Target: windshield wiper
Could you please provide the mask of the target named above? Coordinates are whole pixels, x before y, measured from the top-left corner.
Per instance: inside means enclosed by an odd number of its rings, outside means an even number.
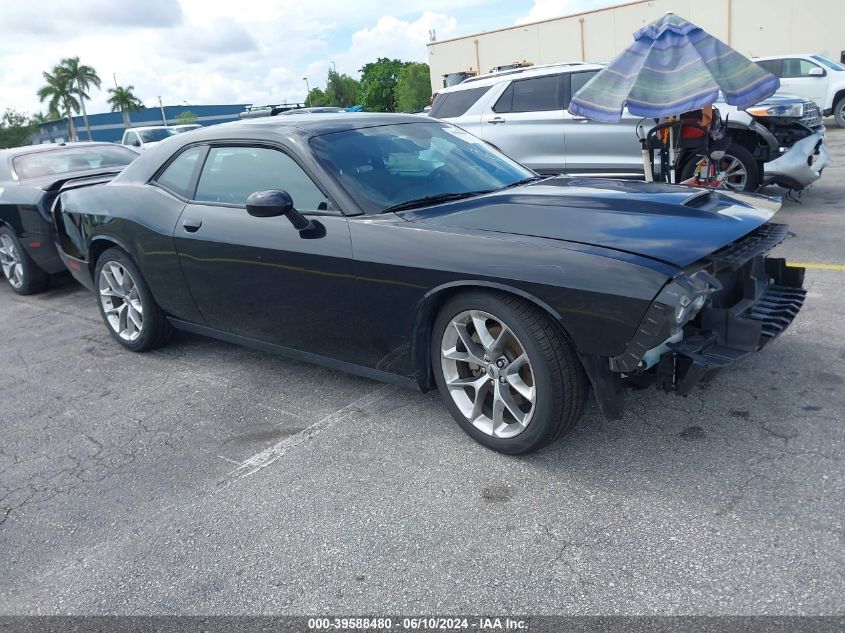
[[[538,175],[525,178],[510,184],[503,187],[502,186],[502,190],[512,188],[526,184],[549,178],[549,176],[544,176]]]
[[[482,190],[480,191],[475,191],[456,193],[441,193],[407,201],[382,209],[381,213],[385,213],[411,209],[467,198],[489,193],[492,190]]]

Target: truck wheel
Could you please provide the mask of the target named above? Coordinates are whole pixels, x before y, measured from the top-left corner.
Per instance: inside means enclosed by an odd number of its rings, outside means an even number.
[[[761,174],[760,169],[756,161],[749,151],[742,146],[734,142],[727,149],[724,156],[718,163],[717,168],[725,179],[724,188],[736,191],[754,192],[759,186]],[[694,156],[683,165],[678,181],[683,181],[692,177],[696,166],[700,159]]]
[[[836,102],[833,112],[834,116],[836,122],[839,127],[845,128],[845,95]]]
[[[43,291],[47,287],[49,279],[48,275],[38,268],[23,248],[14,231],[6,225],[0,228],[0,266],[3,275],[17,294],[28,295]]]

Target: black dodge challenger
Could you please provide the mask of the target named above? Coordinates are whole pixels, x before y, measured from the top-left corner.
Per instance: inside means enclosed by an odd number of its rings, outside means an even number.
[[[591,383],[604,416],[616,419],[623,414],[625,385],[652,385],[679,394],[764,346],[788,326],[804,302],[803,270],[764,255],[785,237],[786,226],[768,222],[776,209],[769,199],[649,183],[540,177],[458,128],[412,115],[346,114],[257,119],[226,124],[166,140],[143,155],[108,184],[64,193],[56,217],[61,255],[76,278],[94,290],[105,325],[118,343],[138,352],[161,346],[177,328],[427,390],[436,386],[459,425],[478,442],[504,453],[526,453],[559,438],[576,424]]]
[[[44,290],[50,275],[65,271],[65,267],[56,251],[50,208],[56,197],[64,190],[106,182],[138,156],[136,152],[112,143],[88,143],[50,144],[22,147],[0,151],[0,265],[2,273],[14,291],[20,294],[30,294]]]

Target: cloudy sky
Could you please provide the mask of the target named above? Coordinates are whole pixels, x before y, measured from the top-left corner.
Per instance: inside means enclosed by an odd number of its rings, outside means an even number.
[[[360,66],[381,56],[426,62],[426,44],[431,28],[442,39],[618,3],[613,0],[406,0],[392,3],[381,0],[89,0],[44,0],[29,2],[1,0],[0,13],[0,112],[9,107],[29,113],[45,109],[35,94],[42,83],[41,71],[49,70],[64,57],[78,55],[83,63],[94,66],[103,81],[102,91],[93,90],[89,113],[106,111],[106,88],[114,86],[113,73],[120,85],[134,84],[136,93],[148,107],[156,104],[159,94],[166,105],[229,103],[275,103],[305,99],[305,76],[313,87],[324,86],[327,70],[333,61],[338,71],[357,76]]]

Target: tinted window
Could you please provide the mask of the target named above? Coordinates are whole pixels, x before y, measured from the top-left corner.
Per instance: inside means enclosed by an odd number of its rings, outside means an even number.
[[[596,71],[591,71],[572,73],[570,76],[570,98],[576,94],[583,86],[601,71],[595,70]]]
[[[493,109],[496,112],[522,112],[545,111],[562,109],[562,104],[559,95],[559,75],[548,76],[514,81],[497,101]]]
[[[459,128],[444,123],[422,122],[409,124],[380,126],[327,134],[313,138],[310,143],[315,154],[328,171],[332,172],[365,212],[378,213],[391,206],[432,195],[496,190],[532,176],[531,172],[493,149],[481,140]]]
[[[784,59],[782,63],[781,76],[783,78],[793,78],[809,76],[810,70],[814,68],[820,68],[819,66],[805,59]]]
[[[428,116],[436,118],[451,118],[461,116],[491,88],[487,86],[452,92],[439,94],[435,99]]]
[[[118,145],[113,146],[73,147],[32,153],[18,156],[13,159],[13,168],[19,178],[24,179],[52,175],[56,175],[109,167],[121,168],[134,160],[138,155],[134,152]]]
[[[195,199],[199,201],[245,204],[247,198],[256,191],[280,189],[288,192],[297,210],[326,210],[327,199],[309,177],[289,156],[275,149],[251,147],[217,147],[211,149],[205,163],[198,185]]]
[[[159,129],[143,130],[137,131],[144,143],[157,142],[176,134],[176,130],[172,128],[157,128]]]
[[[198,159],[201,153],[201,147],[193,147],[182,152],[162,173],[156,181],[166,188],[186,198],[190,198],[192,194],[192,183]]]
[[[764,60],[762,61],[756,61],[757,65],[772,74],[777,75],[777,68],[778,60]]]

